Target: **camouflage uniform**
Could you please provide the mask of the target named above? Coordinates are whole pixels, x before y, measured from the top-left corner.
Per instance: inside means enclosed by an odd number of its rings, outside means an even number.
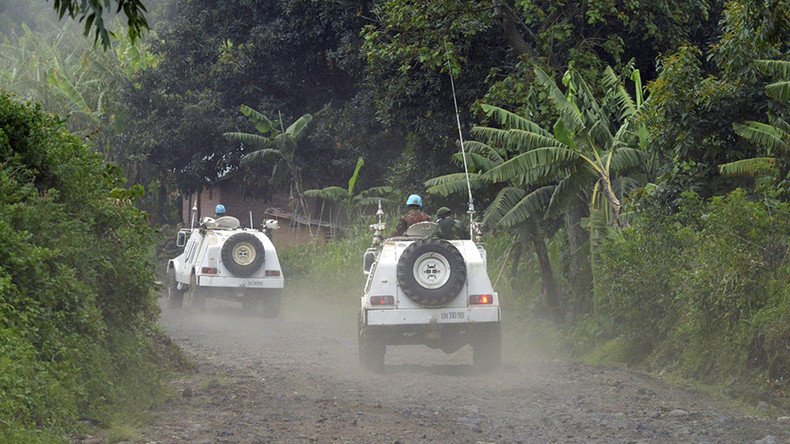
[[[393,236],[403,236],[408,228],[415,223],[429,221],[431,220],[430,216],[417,207],[416,207],[409,210],[405,215],[401,217],[396,226]]]
[[[451,210],[446,207],[441,207],[437,213],[438,237],[450,240],[467,239],[468,235],[465,230],[463,224],[459,221],[453,218]]]

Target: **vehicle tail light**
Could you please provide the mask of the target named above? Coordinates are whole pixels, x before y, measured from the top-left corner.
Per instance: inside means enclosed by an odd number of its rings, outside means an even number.
[[[201,273],[204,274],[218,274],[218,269],[214,267],[202,267],[201,269]]]
[[[394,296],[388,295],[384,296],[372,296],[370,297],[370,301],[371,305],[394,305],[395,301]]]
[[[469,295],[469,304],[479,305],[482,304],[493,304],[493,295],[489,294],[482,294],[478,295]]]
[[[268,277],[279,277],[281,274],[282,273],[278,270],[265,270],[265,276]]]

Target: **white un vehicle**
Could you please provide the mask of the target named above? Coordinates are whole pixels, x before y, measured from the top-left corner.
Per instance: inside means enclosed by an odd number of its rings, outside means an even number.
[[[178,232],[177,245],[184,248],[183,253],[167,263],[167,300],[169,308],[187,308],[199,311],[203,309],[207,298],[215,298],[240,302],[247,311],[258,311],[265,317],[278,317],[280,309],[284,279],[275,248],[268,235],[269,231],[276,228],[276,221],[267,221],[263,230],[241,228],[238,219],[226,215],[215,219],[206,217],[201,220],[198,226],[191,229],[183,229]]]
[[[474,223],[475,240],[445,240],[435,236],[437,225],[431,222],[420,222],[409,227],[404,236],[381,239],[385,227],[381,220],[383,213],[379,205],[379,223],[370,226],[375,230],[373,246],[364,253],[363,267],[367,280],[361,300],[358,324],[359,363],[366,369],[377,373],[384,372],[386,346],[419,344],[451,353],[470,343],[473,349],[473,366],[477,372],[487,371],[501,365],[500,311],[498,297],[494,291],[486,269],[486,252],[481,243],[479,227]]]

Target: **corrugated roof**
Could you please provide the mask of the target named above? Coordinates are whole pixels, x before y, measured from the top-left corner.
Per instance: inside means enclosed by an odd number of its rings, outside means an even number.
[[[345,230],[345,227],[325,221],[320,221],[315,219],[309,218],[291,213],[278,208],[268,208],[264,211],[264,215],[277,218],[289,219],[303,225],[309,225],[342,230]]]

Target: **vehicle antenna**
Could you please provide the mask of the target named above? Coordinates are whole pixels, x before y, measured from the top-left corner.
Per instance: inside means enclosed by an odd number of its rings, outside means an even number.
[[[470,239],[475,239],[475,229],[476,225],[474,221],[475,210],[470,181],[464,141],[460,119],[460,115],[457,101],[452,68],[450,61],[449,50],[446,50],[448,71],[450,79],[454,106],[462,155],[469,200],[467,214],[469,214],[470,220],[469,229]],[[448,45],[445,43],[446,49]]]
[[[191,216],[190,229],[193,229],[195,224],[196,217],[198,209],[197,204],[197,199],[196,199],[191,210]]]

